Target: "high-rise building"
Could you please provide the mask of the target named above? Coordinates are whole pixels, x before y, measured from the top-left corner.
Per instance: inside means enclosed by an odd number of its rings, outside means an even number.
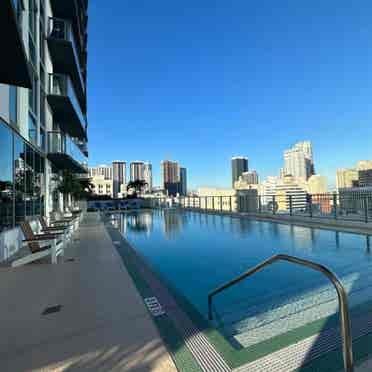
[[[298,183],[295,177],[287,175],[276,185],[276,189],[275,200],[277,204],[279,211],[290,211],[290,203],[293,210],[302,210],[306,209],[307,203],[307,193],[305,189]]]
[[[162,184],[168,195],[175,195],[180,192],[180,167],[178,162],[169,160],[165,160],[161,162]]]
[[[244,157],[234,157],[231,159],[232,173],[232,186],[234,189],[235,183],[235,182],[239,180],[239,178],[244,172],[248,172],[248,158]]]
[[[348,168],[338,168],[336,172],[336,186],[337,190],[338,190],[342,188],[349,188],[354,187],[357,182],[358,184],[359,175],[357,170],[356,169]]]
[[[276,189],[278,184],[280,180],[278,177],[272,176],[268,176],[265,181],[261,184],[260,183],[259,193],[261,197],[261,202],[265,205],[269,204],[273,200],[273,196],[277,195],[276,194]]]
[[[89,177],[103,176],[105,180],[112,180],[113,178],[113,171],[112,166],[104,165],[99,165],[95,167],[89,167],[88,171]]]
[[[0,2],[0,26],[2,37],[2,51],[0,74],[0,157],[1,161],[0,184],[16,190],[5,198],[0,195],[1,212],[0,231],[13,227],[25,219],[38,215],[49,216],[53,212],[64,211],[71,202],[60,193],[54,180],[65,171],[87,176],[87,88],[86,84],[87,72],[87,11],[88,1],[75,1],[73,6],[66,6],[66,0],[31,0],[27,1],[7,0]],[[21,180],[15,179],[17,174]]]
[[[113,161],[112,164],[112,170],[113,190],[113,196],[114,198],[118,198],[118,197],[121,192],[121,186],[126,184],[126,162],[124,161]]]
[[[358,173],[358,186],[361,187],[372,187],[372,169],[365,169],[363,170],[359,170]]]
[[[182,167],[180,167],[180,189],[179,191],[180,195],[184,196],[187,195],[187,172],[186,168]]]
[[[290,175],[297,179],[301,179],[305,181],[312,175],[314,174],[314,166],[313,157],[312,146],[310,141],[306,141],[297,143],[290,149],[284,151],[284,175]]]
[[[248,184],[258,184],[259,182],[259,180],[257,172],[255,170],[251,170],[253,171],[250,171],[242,173],[241,177],[240,177],[242,181],[246,182]]]
[[[145,188],[147,192],[151,192],[153,187],[152,174],[152,164],[148,162],[144,163],[144,181],[146,182],[146,186]]]
[[[360,171],[364,170],[368,170],[372,169],[372,160],[361,160],[357,162],[357,165],[356,170]]]
[[[328,192],[328,185],[327,178],[323,176],[317,175],[313,175],[308,179],[307,183],[308,189],[309,194],[323,194]]]
[[[132,182],[140,180],[143,181],[145,180],[144,170],[145,168],[145,163],[142,161],[132,161],[130,165],[130,179]]]

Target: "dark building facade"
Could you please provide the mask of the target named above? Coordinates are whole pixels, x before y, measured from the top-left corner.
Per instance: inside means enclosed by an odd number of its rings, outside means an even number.
[[[234,188],[235,182],[239,180],[239,178],[242,174],[243,173],[248,171],[248,158],[244,157],[233,157],[231,161],[232,173],[232,188]]]

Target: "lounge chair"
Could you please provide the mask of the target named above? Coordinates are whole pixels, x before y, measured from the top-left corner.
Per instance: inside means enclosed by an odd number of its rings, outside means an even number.
[[[57,256],[63,256],[63,241],[59,234],[35,234],[32,229],[29,223],[25,221],[20,224],[21,229],[25,239],[23,240],[22,247],[22,254],[23,252],[23,248],[28,248],[30,253],[22,256],[16,255],[16,258],[11,257],[11,266],[14,267],[20,266],[36,261],[48,256],[51,256],[52,263],[57,263]]]
[[[73,225],[69,225],[63,224],[52,226],[48,226],[46,222],[45,217],[39,217],[39,223],[41,227],[41,232],[43,233],[56,234],[60,233],[64,234],[65,237],[67,241],[70,241],[73,231]]]

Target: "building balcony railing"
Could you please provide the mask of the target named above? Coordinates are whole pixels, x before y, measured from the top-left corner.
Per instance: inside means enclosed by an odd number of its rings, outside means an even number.
[[[48,102],[53,111],[54,120],[60,124],[61,129],[72,137],[84,140],[86,139],[86,118],[82,111],[73,85],[69,76],[62,74],[49,74],[49,83]]]
[[[81,62],[81,53],[75,38],[71,22],[64,19],[50,17],[48,25],[48,44],[53,62],[53,70],[57,73],[68,74],[72,79],[81,106],[85,108],[85,82],[83,76]]]
[[[52,162],[58,169],[67,169],[75,173],[87,173],[88,169],[87,163],[87,157],[83,154],[78,146],[74,140],[69,136],[61,132],[55,131],[49,131],[48,134],[48,157]]]

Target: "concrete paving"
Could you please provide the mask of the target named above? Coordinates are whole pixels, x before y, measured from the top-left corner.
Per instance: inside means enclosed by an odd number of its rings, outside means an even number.
[[[158,332],[104,227],[96,218],[94,213],[90,215],[80,229],[78,236],[81,239],[68,249],[65,259],[71,258],[75,260],[55,265],[47,264],[35,264],[14,269],[8,268],[0,269],[0,296],[2,300],[0,308],[0,356],[2,372],[45,371],[136,371],[174,372],[176,368],[160,337]],[[46,315],[41,315],[47,307],[61,305],[60,311]]]

